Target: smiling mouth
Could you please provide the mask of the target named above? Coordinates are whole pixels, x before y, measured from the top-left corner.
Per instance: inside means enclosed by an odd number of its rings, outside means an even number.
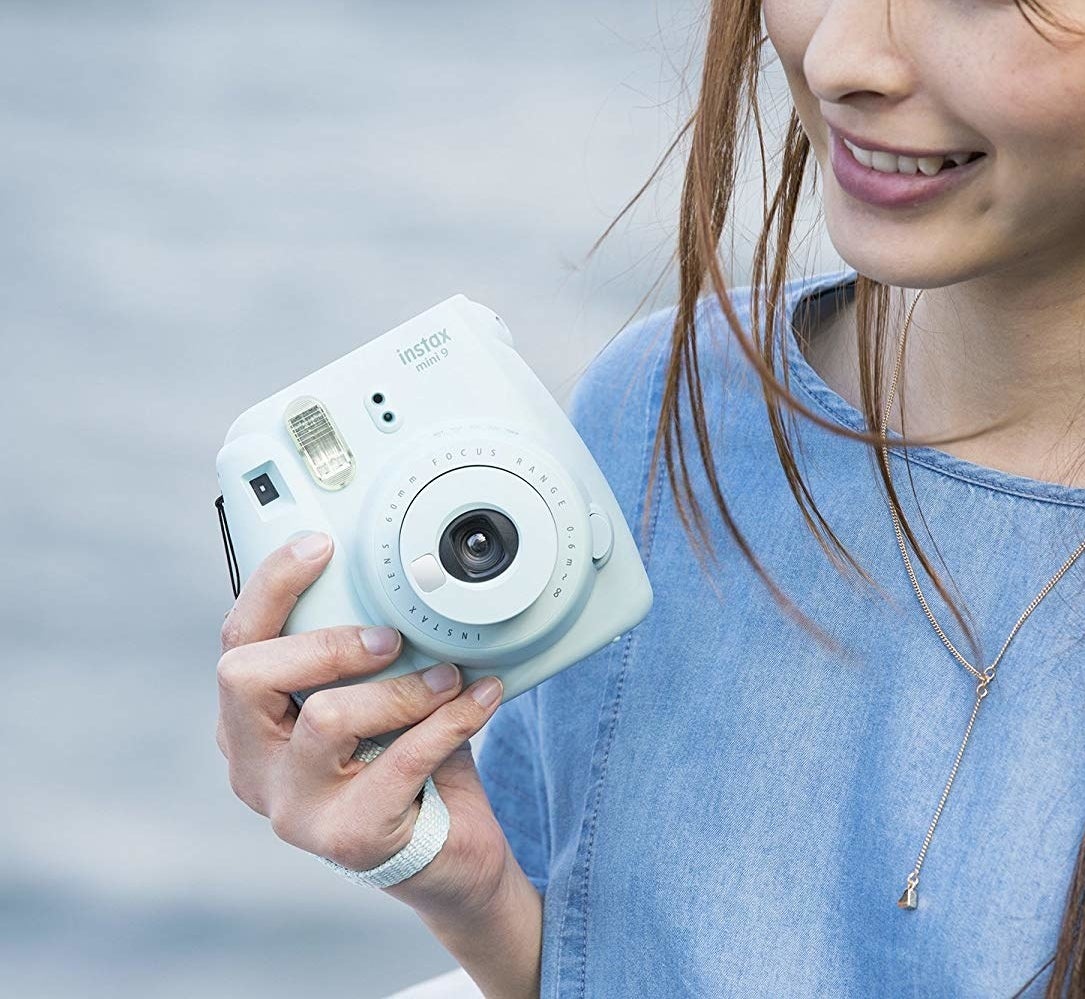
[[[841,140],[855,161],[864,167],[880,173],[910,175],[920,174],[930,177],[972,162],[985,156],[984,152],[953,152],[939,155],[921,156],[910,156],[884,151],[866,149],[841,136]]]
[[[945,196],[952,190],[958,189],[983,169],[986,154],[982,152],[966,152],[927,156],[910,156],[879,150],[866,150],[847,139],[834,129],[830,129],[829,157],[833,173],[841,189],[854,199],[881,208],[914,209]]]

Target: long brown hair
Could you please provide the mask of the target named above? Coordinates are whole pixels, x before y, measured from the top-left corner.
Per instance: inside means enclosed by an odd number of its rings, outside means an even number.
[[[703,510],[692,487],[682,435],[681,404],[683,390],[690,406],[698,451],[716,507],[730,535],[782,609],[830,649],[839,650],[838,642],[800,611],[764,569],[732,517],[716,475],[712,444],[706,423],[697,345],[696,313],[706,278],[735,339],[760,381],[774,442],[790,489],[820,547],[840,570],[850,566],[867,584],[879,588],[839,540],[818,509],[798,469],[784,421],[783,405],[837,435],[869,444],[888,499],[917,558],[966,635],[975,661],[980,661],[980,645],[969,615],[953,600],[909,524],[880,453],[880,434],[855,430],[823,417],[790,393],[787,364],[782,366],[783,382],[776,379],[774,365],[778,337],[792,335],[780,322],[795,217],[811,157],[808,139],[794,108],[784,134],[780,179],[770,199],[762,119],[757,94],[763,49],[769,39],[761,34],[761,0],[711,0],[700,92],[693,110],[646,181],[590,248],[589,258],[647,190],[676,149],[689,136],[689,149],[681,198],[677,253],[679,265],[678,297],[642,525],[646,531],[661,450],[678,515],[702,568],[717,559]],[[760,154],[764,220],[752,259],[750,337],[733,309],[717,254],[734,196],[743,140],[752,118]],[[855,292],[862,411],[868,427],[880,427],[887,389],[883,382],[889,340],[887,332],[891,288],[858,273]],[[1085,837],[1078,852],[1055,952],[1014,995],[1021,994],[1050,963],[1054,965],[1045,996],[1085,999],[1085,935],[1080,928],[1085,909]],[[973,433],[937,438],[909,437],[906,432],[901,398],[901,435],[894,448],[966,441],[1013,422],[1014,415]],[[1013,0],[1034,31],[1051,41],[1029,16],[1031,10],[1049,25],[1073,32],[1076,28],[1059,21],[1037,0]]]

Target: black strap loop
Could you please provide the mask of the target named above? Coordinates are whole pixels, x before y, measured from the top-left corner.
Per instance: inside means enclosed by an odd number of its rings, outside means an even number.
[[[226,554],[227,563],[233,595],[236,599],[240,592],[241,584],[239,570],[224,507],[224,499],[221,494],[215,502],[218,513],[220,529]]]

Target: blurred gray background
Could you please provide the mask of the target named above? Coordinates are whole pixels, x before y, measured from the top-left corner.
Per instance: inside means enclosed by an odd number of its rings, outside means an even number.
[[[490,305],[506,319],[529,362],[562,403],[585,364],[632,313],[673,251],[681,156],[587,266],[583,258],[594,240],[646,178],[687,112],[698,82],[703,3],[684,0],[499,3],[50,2],[0,3],[1,402],[6,414],[4,516],[8,531],[0,605],[0,646],[8,697],[0,738],[4,799],[0,838],[0,990],[11,996],[288,996],[326,993],[375,998],[456,966],[413,912],[379,891],[354,887],[275,835],[231,793],[215,738],[218,631],[231,599],[215,514],[214,456],[233,417],[266,395],[457,291]],[[673,301],[670,279],[644,311]],[[732,270],[741,279],[748,248],[739,248]]]

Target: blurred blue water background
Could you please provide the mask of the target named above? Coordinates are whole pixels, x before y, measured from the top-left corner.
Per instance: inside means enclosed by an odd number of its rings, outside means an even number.
[[[4,819],[0,826],[0,992],[17,997],[382,995],[456,966],[412,912],[379,891],[354,887],[281,840],[231,793],[215,741],[217,632],[231,599],[215,516],[214,457],[232,417],[255,401],[451,294],[462,291],[502,313],[527,359],[562,402],[583,366],[633,311],[672,253],[680,172],[670,171],[588,266],[582,260],[594,239],[645,179],[677,129],[694,87],[702,3],[590,0],[533,5],[496,3],[52,2],[0,3],[0,210],[6,547],[0,616],[7,709],[0,735]],[[674,296],[669,280],[656,297],[662,305]]]

